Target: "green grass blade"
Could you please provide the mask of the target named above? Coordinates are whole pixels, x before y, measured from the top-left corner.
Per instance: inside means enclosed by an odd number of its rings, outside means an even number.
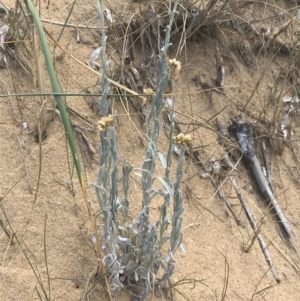
[[[42,24],[37,11],[31,0],[24,0],[32,16],[34,23],[35,23],[40,40],[46,64],[47,69],[51,83],[53,92],[60,94],[62,93],[59,83],[56,76],[52,59],[43,28]],[[66,135],[69,143],[77,173],[81,186],[83,188],[83,180],[81,167],[78,155],[74,138],[71,125],[64,101],[64,97],[60,95],[55,95],[56,102],[61,115]]]
[[[59,36],[57,40],[57,44],[58,43],[66,27],[66,24],[68,24],[69,19],[73,11],[75,5],[77,1],[78,0],[75,0],[73,3],[71,8],[66,19],[62,29]]]

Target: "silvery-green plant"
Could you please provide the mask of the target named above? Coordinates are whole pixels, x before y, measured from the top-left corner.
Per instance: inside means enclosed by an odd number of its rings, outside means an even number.
[[[105,58],[105,50],[106,40],[102,2],[98,0],[98,7],[99,15],[102,25],[102,45],[99,50],[102,63],[101,95],[101,118],[99,122],[100,137],[99,158],[100,168],[97,182],[94,184],[98,201],[102,211],[103,223],[103,233],[100,241],[104,254],[103,263],[107,267],[109,287],[114,295],[125,285],[135,293],[139,298],[143,299],[152,291],[153,287],[167,289],[171,275],[175,272],[175,263],[174,254],[182,242],[182,234],[181,230],[183,207],[183,199],[180,189],[180,185],[183,173],[185,146],[181,136],[175,139],[179,145],[179,161],[177,167],[175,183],[172,183],[171,174],[172,157],[174,149],[173,133],[174,129],[174,108],[175,98],[172,99],[172,109],[169,115],[171,124],[168,153],[166,159],[156,146],[161,128],[160,116],[165,106],[164,97],[164,90],[170,80],[174,89],[174,78],[173,73],[174,69],[167,57],[170,37],[170,31],[179,0],[175,2],[166,31],[165,42],[159,54],[158,69],[160,81],[156,93],[152,96],[151,105],[152,126],[151,137],[147,138],[146,156],[142,168],[135,168],[125,159],[122,170],[122,180],[124,196],[121,200],[118,195],[119,173],[119,163],[117,134],[113,125],[113,117],[108,114],[110,105],[107,95],[109,90],[109,84],[106,73],[109,63]],[[142,190],[141,211],[136,219],[129,220],[128,214],[130,203],[129,195],[130,191],[129,175],[134,170],[140,173]],[[150,223],[151,201],[156,196],[163,198],[159,220],[154,224]],[[157,156],[165,169],[165,177],[154,177],[155,167]],[[153,189],[153,183],[157,178],[162,185],[162,189]],[[169,241],[168,253],[164,255],[163,246]],[[157,273],[162,268],[162,277],[158,280]],[[173,199],[173,210],[169,216],[170,204]]]

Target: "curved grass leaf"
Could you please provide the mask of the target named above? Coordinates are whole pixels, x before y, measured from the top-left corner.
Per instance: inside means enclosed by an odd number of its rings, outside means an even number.
[[[57,78],[49,48],[47,42],[42,24],[37,11],[31,0],[24,0],[32,16],[34,23],[35,23],[40,40],[46,64],[46,66],[50,79],[53,92],[56,93],[55,98],[58,108],[60,112],[64,127],[70,147],[72,154],[74,163],[80,183],[81,187],[83,187],[83,180],[81,167],[78,155],[74,138],[71,125],[64,101],[64,96],[60,95],[62,92]]]

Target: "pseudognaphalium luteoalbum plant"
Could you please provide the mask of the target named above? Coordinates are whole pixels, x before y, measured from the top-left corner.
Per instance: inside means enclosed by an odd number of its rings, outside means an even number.
[[[143,299],[154,289],[168,288],[170,279],[175,270],[174,254],[182,242],[182,234],[181,230],[183,207],[183,199],[180,188],[183,170],[185,147],[184,137],[173,137],[173,130],[174,98],[172,103],[173,107],[170,111],[169,116],[171,124],[168,152],[166,158],[156,147],[161,127],[160,116],[165,107],[164,92],[169,80],[174,88],[175,77],[170,76],[170,67],[167,55],[169,46],[170,30],[177,6],[177,0],[170,16],[170,22],[166,30],[165,44],[160,51],[158,62],[158,69],[160,81],[156,93],[152,95],[148,107],[152,117],[151,137],[147,136],[146,156],[142,168],[136,168],[125,160],[122,169],[123,198],[119,198],[119,163],[117,134],[113,125],[113,116],[109,115],[110,102],[107,96],[109,88],[106,71],[110,62],[105,60],[105,51],[106,41],[102,3],[98,1],[98,9],[103,28],[102,37],[102,45],[100,49],[100,55],[102,62],[102,70],[101,85],[102,95],[100,100],[101,106],[101,118],[99,122],[100,140],[99,154],[100,168],[97,182],[94,184],[98,201],[101,208],[103,221],[103,231],[100,240],[104,255],[103,262],[107,270],[108,282],[112,293],[116,294],[124,285],[139,298]],[[140,174],[142,191],[141,210],[136,219],[130,220],[128,214],[130,203],[130,174],[133,171]],[[150,223],[151,200],[158,195],[163,200],[160,209],[160,216],[155,224]],[[175,183],[172,183],[170,171],[175,142],[179,151],[179,162],[177,167]],[[158,157],[165,170],[165,175],[161,177],[154,177],[155,165]],[[153,182],[157,179],[161,182],[161,189],[153,189]],[[156,275],[161,269],[160,278]],[[177,72],[172,65],[173,74]],[[173,209],[171,206],[173,200]]]

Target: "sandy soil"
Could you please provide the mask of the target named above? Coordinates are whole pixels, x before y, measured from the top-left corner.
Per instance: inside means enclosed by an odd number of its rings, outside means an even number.
[[[42,291],[33,269],[37,272],[48,293],[47,268],[49,276],[51,300],[108,300],[104,283],[94,280],[98,260],[95,254],[90,223],[78,181],[72,168],[72,161],[61,121],[57,116],[49,125],[47,138],[43,141],[41,152],[31,133],[37,123],[38,100],[32,97],[10,98],[0,98],[0,128],[0,193],[2,210],[0,216],[5,228],[9,230],[8,219],[19,241],[14,238],[12,245],[6,234],[0,228],[0,300],[39,300],[36,290]],[[243,247],[249,244],[253,231],[228,180],[224,181],[224,191],[244,227],[239,227],[225,209],[209,179],[202,178],[203,169],[187,158],[182,188],[185,200],[184,227],[184,244],[187,251],[178,250],[176,254],[177,268],[173,281],[185,278],[200,280],[194,283],[177,286],[178,290],[191,300],[299,300],[300,276],[285,256],[291,260],[289,253],[295,254],[283,244],[274,220],[262,199],[250,174],[242,164],[236,178],[257,220],[265,217],[261,230],[282,283],[277,284],[269,270],[257,240],[248,253],[243,252]],[[219,119],[226,123],[239,112],[236,105],[245,102],[250,96],[269,59],[263,56],[254,68],[245,67],[236,56],[226,62],[226,96],[215,93],[208,94],[200,92],[191,79],[197,75],[209,83],[215,75],[216,66],[213,45],[208,37],[199,42],[189,41],[178,58],[184,65],[177,84],[177,110],[195,118],[199,116],[207,120],[222,110]],[[287,146],[281,156],[271,153],[273,182],[279,202],[294,230],[296,240],[300,242],[299,180],[289,174],[298,168],[292,150]],[[114,103],[118,119],[120,163],[126,158],[137,166],[141,166],[144,158],[144,149],[133,126],[120,103]],[[62,89],[66,92],[77,92],[96,84],[98,77],[66,55],[55,63]],[[87,61],[92,51],[99,46],[99,34],[80,30],[81,44],[77,43],[74,28],[66,28],[60,43],[71,54],[83,62]],[[194,126],[192,134],[194,146],[198,147],[203,161],[207,163],[213,157],[218,159],[222,158],[222,151],[217,142],[215,132]],[[269,84],[273,85],[275,76],[285,63],[286,58],[278,58],[266,72],[257,92],[249,103],[248,110],[257,116],[270,94]],[[15,81],[17,92],[29,93],[35,91],[31,79],[21,70],[12,77],[7,69],[0,69],[1,94],[13,93]],[[78,0],[69,22],[76,24],[86,22],[90,25],[98,26],[95,0]],[[41,1],[41,18],[64,22],[71,5],[71,0],[52,0],[46,10],[47,1]],[[96,129],[97,117],[88,106],[86,99],[67,97],[67,104],[78,112]],[[131,201],[133,205],[132,218],[137,211],[140,203],[139,181],[137,176],[132,183]],[[96,180],[98,168],[96,153],[89,167],[84,170],[88,185]],[[94,215],[100,211],[93,188],[88,186],[88,198]],[[293,121],[295,125],[294,150],[300,157],[299,130],[299,115]],[[90,131],[87,135],[96,150],[99,143],[98,131]],[[58,37],[62,26],[44,24],[53,37]],[[117,1],[111,1],[117,12],[128,11],[130,6]],[[139,120],[133,107],[129,106],[132,120],[141,131]],[[159,148],[166,153],[166,138],[162,132]],[[190,119],[177,113],[178,122],[191,123]],[[129,294],[124,290],[117,300],[130,300]],[[72,116],[73,123],[88,124]],[[46,76],[46,88],[51,92],[51,87]],[[185,300],[180,294],[176,293],[176,300]],[[176,48],[172,47],[170,57],[175,56]],[[49,109],[53,101],[50,97],[47,104]],[[28,123],[28,129],[21,128],[24,122]],[[154,204],[153,210],[158,212],[158,204]],[[11,1],[7,0],[3,4],[12,6]],[[229,270],[226,284],[226,263]],[[29,178],[27,180],[24,163],[27,169]],[[31,261],[31,266],[25,256]],[[226,297],[222,295],[225,289]]]

